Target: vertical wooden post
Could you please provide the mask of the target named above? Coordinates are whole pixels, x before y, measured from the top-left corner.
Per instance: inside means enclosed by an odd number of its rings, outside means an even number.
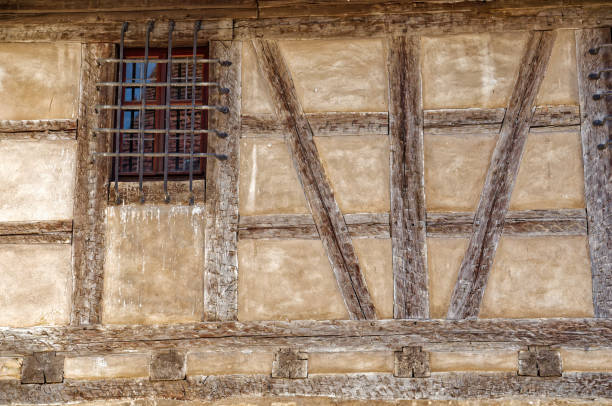
[[[77,172],[75,190],[73,237],[73,305],[71,313],[71,325],[101,324],[101,309],[105,240],[105,221],[107,198],[107,186],[110,168],[110,159],[94,159],[94,152],[110,151],[110,137],[94,135],[92,130],[97,127],[112,127],[112,115],[107,111],[95,112],[95,105],[100,104],[112,104],[113,94],[112,88],[97,90],[96,82],[113,80],[114,66],[99,65],[96,59],[114,56],[114,44],[83,44],[82,49],[81,76],[81,92],[79,105],[77,139]]]
[[[230,61],[232,66],[211,65],[211,80],[220,82],[222,86],[230,89],[229,94],[224,95],[212,89],[209,99],[209,104],[227,106],[230,111],[226,114],[216,111],[210,113],[208,128],[226,132],[230,135],[222,140],[211,134],[208,139],[208,151],[228,156],[223,162],[213,158],[207,158],[206,183],[206,210],[204,296],[204,321],[229,321],[237,319],[237,288],[238,270],[237,253],[239,152],[241,105],[241,64],[242,42],[211,41],[210,57]]]
[[[395,37],[389,40],[389,108],[391,184],[391,231],[394,283],[394,318],[429,318],[428,280],[426,260],[426,243],[423,134],[423,115],[421,91],[420,56],[420,45],[418,37]]]
[[[596,92],[612,88],[612,75],[602,74],[599,79],[588,79],[589,74],[610,66],[612,52],[607,48],[601,48],[595,56],[588,51],[603,43],[611,43],[610,28],[582,30],[576,31],[577,66],[581,121],[581,132],[585,187],[585,198],[587,213],[588,236],[591,264],[594,313],[595,317],[612,317],[612,182],[611,177],[612,159],[611,146],[599,150],[598,145],[607,143],[612,134],[612,122],[599,126],[594,125],[593,121],[612,113],[612,97],[603,97],[599,100],[594,100],[593,96]]]

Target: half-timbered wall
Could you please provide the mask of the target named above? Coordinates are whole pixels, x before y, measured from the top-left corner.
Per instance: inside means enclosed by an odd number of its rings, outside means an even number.
[[[211,56],[231,59],[232,67],[212,67],[211,75],[230,87],[230,95],[212,95],[212,101],[230,105],[229,115],[214,114],[209,120],[231,137],[209,141],[210,152],[227,153],[228,161],[208,161],[207,181],[195,181],[196,201],[190,206],[184,182],[170,183],[171,203],[164,203],[160,183],[145,184],[146,203],[139,203],[137,188],[125,182],[120,185],[121,205],[109,184],[107,163],[91,154],[108,148],[108,142],[91,131],[109,118],[92,107],[112,97],[94,83],[115,73],[95,60],[113,54],[115,38],[105,42],[0,43],[0,259],[0,404],[47,404],[89,400],[120,405],[255,405],[259,406],[388,405],[612,405],[610,328],[593,276],[592,218],[586,215],[590,190],[585,183],[585,122],[589,121],[581,92],[582,31],[569,29],[437,34],[429,32],[299,37],[250,26],[247,19],[235,21],[233,39],[221,21],[212,29]],[[42,382],[28,376],[35,353],[54,353],[37,364]],[[543,354],[562,359],[554,375],[546,375]],[[62,380],[54,382],[49,367],[57,355]],[[0,32],[0,37],[11,41],[14,29]]]

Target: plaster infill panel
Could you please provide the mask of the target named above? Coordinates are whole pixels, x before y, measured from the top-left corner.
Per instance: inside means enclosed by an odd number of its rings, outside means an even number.
[[[578,372],[582,371],[593,372],[612,372],[612,350],[608,349],[591,350],[565,349],[561,349],[560,352],[563,365],[563,371],[572,372]]]
[[[69,118],[76,118],[78,106],[81,56],[81,44],[70,43],[0,43],[0,99],[7,102],[0,104],[0,120],[64,119]]]
[[[0,204],[0,221],[22,221],[71,219],[73,214],[76,158],[76,140],[0,140]]]
[[[149,367],[150,355],[146,354],[115,354],[113,355],[77,357],[73,358],[66,358],[64,362],[64,377],[68,379],[79,380],[95,380],[113,378],[145,378],[149,376]]]
[[[515,187],[512,193],[510,204],[510,210],[560,209],[567,208],[584,208],[584,177],[580,131],[550,132],[531,131],[528,136]]]
[[[389,147],[388,136],[335,136],[333,137],[314,137],[315,143],[327,177],[329,180],[337,202],[343,214],[352,213],[387,213],[390,209],[390,184]]]
[[[162,324],[200,321],[202,316],[203,254],[205,215],[203,206],[117,206],[107,208],[106,258],[104,267],[103,324]]]
[[[0,326],[23,327],[42,325],[67,325],[70,318],[71,287],[71,245],[23,245],[0,245]]]
[[[308,374],[336,374],[359,373],[392,373],[394,368],[394,353],[390,352],[350,352],[316,353],[309,353],[308,370]]]
[[[575,30],[558,30],[548,66],[536,100],[536,105],[578,105],[578,87],[576,57]]]
[[[22,359],[14,357],[0,357],[0,381],[5,380],[20,380],[21,378]]]
[[[562,317],[593,317],[591,285],[591,277],[586,237],[581,236],[545,237],[501,237],[485,290],[479,318],[539,318]],[[430,313],[432,318],[445,318],[460,266],[468,244],[468,238],[427,238],[430,297]]]
[[[393,293],[394,287],[392,261],[392,247],[390,239],[358,238],[352,238],[353,244],[361,268],[364,274],[367,286],[372,298],[379,319],[389,319],[393,318]]]
[[[223,352],[196,352],[187,354],[187,376],[200,375],[220,375],[243,374],[271,374],[274,356],[274,352],[260,352],[256,351],[230,352],[225,351]]]
[[[376,39],[368,40],[317,40],[279,41],[280,48],[291,74],[298,98],[305,112],[387,111],[388,87],[385,47],[382,40]],[[249,42],[243,47],[242,72],[242,113],[249,114],[271,113],[274,111],[266,81],[259,71],[253,45]]]
[[[592,284],[587,238],[582,236],[537,237],[501,237],[484,295],[480,314],[480,318],[535,318],[558,317],[593,317]]]
[[[495,372],[512,372],[517,370],[518,366],[517,355],[517,351],[489,351],[485,352],[430,352],[430,367],[432,372],[480,371]]]
[[[278,320],[311,319],[316,320],[339,319],[348,319],[348,314],[346,310],[326,253],[320,240],[241,240],[238,246],[239,273],[238,284],[238,317],[239,321],[258,320]]]
[[[310,213],[297,173],[292,162],[288,144],[283,139],[267,138],[243,138],[241,141],[239,189],[240,198],[239,203],[240,214],[244,216],[249,215],[284,214],[306,214]]]
[[[426,207],[427,211],[446,212],[469,212],[476,211],[497,137],[489,134],[476,134],[472,135],[458,134],[441,135],[425,134],[424,139],[424,158]]]

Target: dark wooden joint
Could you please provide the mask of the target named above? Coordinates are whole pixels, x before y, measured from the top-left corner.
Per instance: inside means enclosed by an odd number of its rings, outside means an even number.
[[[150,380],[184,380],[186,377],[185,355],[182,353],[175,350],[170,350],[168,351],[161,351],[153,354],[150,367]]]
[[[404,347],[401,351],[395,352],[395,359],[394,376],[405,378],[424,378],[430,376],[429,353],[422,350],[422,347]]]
[[[552,350],[548,347],[544,346],[529,346],[527,351],[519,351],[518,360],[518,375],[523,376],[555,377],[562,376],[562,366],[561,357],[559,351]]]
[[[63,382],[64,368],[64,356],[58,355],[54,352],[37,352],[29,356],[23,358],[21,384],[32,384],[59,383]]]
[[[300,352],[296,350],[286,348],[278,350],[275,354],[272,367],[272,378],[287,378],[289,379],[308,378],[308,354]]]

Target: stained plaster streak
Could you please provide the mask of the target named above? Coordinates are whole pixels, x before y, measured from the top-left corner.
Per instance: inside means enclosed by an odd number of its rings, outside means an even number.
[[[200,320],[202,312],[202,283],[204,216],[204,206],[118,206],[107,208],[107,232],[104,293],[103,302],[103,322],[110,324],[155,324],[191,322]]]

